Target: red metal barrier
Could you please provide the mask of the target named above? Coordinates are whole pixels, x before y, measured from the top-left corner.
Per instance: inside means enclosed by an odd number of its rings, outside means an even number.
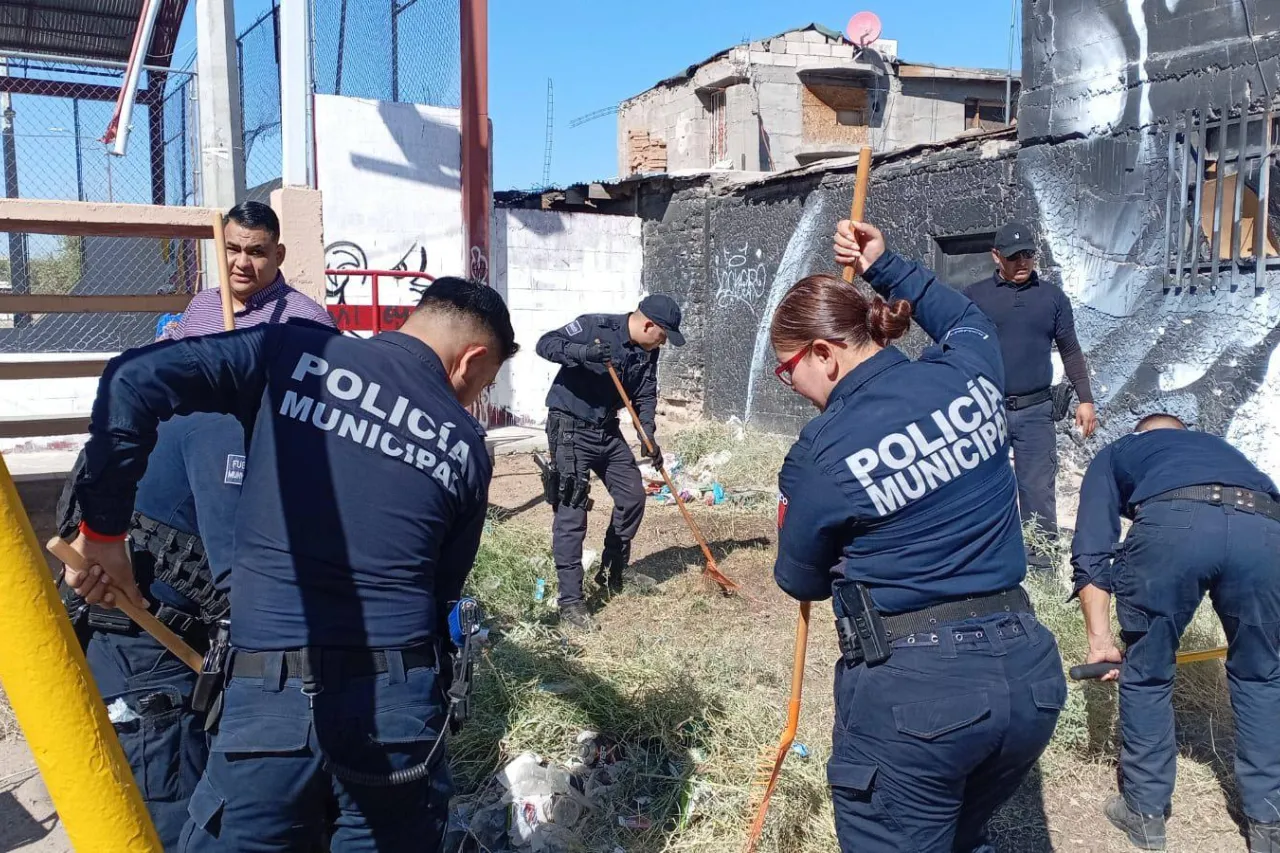
[[[341,331],[370,331],[376,334],[382,331],[396,330],[404,323],[415,306],[381,306],[379,290],[381,278],[413,278],[434,281],[434,277],[428,273],[402,270],[336,269],[325,269],[326,277],[368,277],[371,281],[371,305],[332,304],[325,306]]]

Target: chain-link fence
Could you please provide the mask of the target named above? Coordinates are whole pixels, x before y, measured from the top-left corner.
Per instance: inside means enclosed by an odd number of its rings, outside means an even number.
[[[312,0],[314,89],[320,93],[457,108],[461,103],[460,0]]]
[[[461,101],[460,0],[312,0],[312,85],[317,93],[439,106],[458,107]],[[278,186],[282,168],[278,6],[274,2],[271,9],[242,29],[237,41],[243,122],[247,197],[266,201],[271,190]]]
[[[282,173],[282,131],[279,52],[278,6],[274,7],[244,28],[237,39],[237,56],[240,86],[240,102],[243,119],[243,137],[247,198],[268,203],[271,191],[277,187]]]
[[[0,57],[0,152],[6,197],[148,204],[192,205],[199,199],[199,161],[195,75],[185,70],[144,71],[132,117],[126,155],[117,157],[101,139],[115,111],[115,101],[124,80],[124,69]],[[84,237],[0,232],[0,293],[37,296],[135,295],[195,292],[198,284],[197,241],[112,237]],[[112,351],[152,341],[158,317],[135,314],[0,314],[0,353]]]

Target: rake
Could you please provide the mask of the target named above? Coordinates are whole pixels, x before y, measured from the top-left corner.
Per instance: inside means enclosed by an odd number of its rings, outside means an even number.
[[[786,725],[775,753],[771,756],[766,754],[759,763],[756,777],[753,781],[751,803],[758,803],[745,846],[744,853],[753,853],[762,831],[769,804],[783,764],[795,738],[800,710],[810,612],[810,602],[801,602],[796,637],[790,698]],[[860,151],[854,195],[849,218],[854,221],[863,221],[870,177],[872,149],[865,146]],[[844,281],[852,283],[855,274],[852,266],[845,266],[843,273]]]

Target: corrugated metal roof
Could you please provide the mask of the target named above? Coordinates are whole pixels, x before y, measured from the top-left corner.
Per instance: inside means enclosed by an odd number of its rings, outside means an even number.
[[[0,51],[4,50],[123,62],[128,60],[144,0],[0,0]],[[188,0],[163,0],[147,59],[148,64],[167,66],[171,61],[175,40]]]

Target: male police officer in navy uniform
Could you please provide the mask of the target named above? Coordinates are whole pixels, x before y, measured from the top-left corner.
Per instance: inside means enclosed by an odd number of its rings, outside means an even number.
[[[1034,517],[1041,532],[1053,541],[1057,539],[1056,484],[1058,460],[1054,421],[1051,350],[1056,342],[1066,375],[1080,400],[1074,420],[1086,439],[1096,430],[1097,420],[1085,358],[1077,338],[1070,300],[1060,287],[1041,279],[1035,270],[1036,248],[1032,231],[1023,224],[1010,222],[998,231],[992,253],[997,269],[991,277],[966,287],[965,292],[992,321],[997,329],[1005,371],[1010,442],[1014,457],[1020,514],[1024,525]],[[1043,569],[1052,568],[1052,556],[1032,549],[1028,555],[1031,566]]]
[[[1172,696],[1178,642],[1207,590],[1228,639],[1227,673],[1237,730],[1236,775],[1250,831],[1251,853],[1280,853],[1280,570],[1280,493],[1272,481],[1222,438],[1188,430],[1176,416],[1157,414],[1142,419],[1133,433],[1100,450],[1083,478],[1072,562],[1089,640],[1089,663],[1117,662],[1108,679],[1119,677],[1122,793],[1108,802],[1105,815],[1141,849],[1164,850],[1166,814],[1174,791],[1176,750]],[[1110,630],[1110,601],[1114,594],[1125,652],[1122,658]],[[1125,541],[1119,545],[1121,515],[1134,520]]]
[[[229,613],[228,589],[233,525],[245,464],[243,430],[234,417],[200,413],[162,423],[146,473],[140,482],[129,532],[134,577],[153,599],[152,613],[202,655],[207,650],[214,626]],[[192,794],[208,759],[205,717],[190,707],[197,674],[116,609],[86,604],[72,593],[67,600],[79,633],[87,634],[86,657],[97,686],[112,713],[114,726],[165,850],[176,850]],[[76,477],[83,466],[83,453],[59,500],[60,536],[70,539],[78,534],[81,512],[73,491]]]
[[[434,850],[443,834],[450,785],[442,735],[448,717],[439,673],[449,603],[458,597],[477,550],[485,515],[491,468],[480,428],[466,411],[517,348],[507,309],[494,290],[447,277],[432,284],[402,329],[365,340],[340,336],[321,326],[298,322],[163,344],[125,354],[108,364],[94,408],[86,467],[75,488],[84,513],[80,537],[72,544],[94,568],[88,572],[67,571],[67,580],[90,602],[112,604],[118,594],[146,603],[133,583],[122,539],[159,420],[197,410],[235,414],[249,435],[246,471],[234,531],[231,646],[221,717],[214,734],[208,766],[193,796],[181,843],[183,851],[301,850],[317,844],[332,802],[339,813],[332,827],[331,850]]]
[[[562,365],[547,396],[548,415],[547,432],[554,474],[546,479],[547,497],[554,507],[553,550],[557,570],[561,618],[584,630],[593,626],[583,601],[582,549],[586,533],[589,475],[594,472],[601,478],[615,505],[604,543],[597,583],[620,592],[633,538],[639,528],[644,512],[644,489],[634,455],[620,433],[618,411],[624,406],[605,365],[613,364],[651,442],[652,453],[645,453],[654,465],[662,466],[662,453],[655,439],[658,351],[666,341],[680,347],[686,342],[680,331],[681,310],[672,298],[659,294],[646,297],[634,313],[618,315],[583,315],[561,329],[550,331],[540,339],[535,350],[543,358]]]
[[[161,423],[145,475],[139,483],[129,534],[135,578],[153,600],[154,615],[203,655],[216,625],[229,615],[228,591],[235,511],[245,470],[244,430],[232,415],[199,413]],[[164,847],[175,851],[187,815],[189,801],[209,756],[204,714],[191,706],[197,674],[116,609],[87,605],[74,594],[65,596],[78,630],[86,639],[86,657],[100,692],[113,713],[114,726]],[[278,267],[283,255],[278,218],[270,208],[250,201],[227,212],[228,260],[235,278],[256,289],[253,306],[236,312],[236,326],[241,329],[300,317],[334,325],[322,306],[282,283]],[[214,289],[211,300],[200,295],[165,337],[190,337],[223,329],[222,308]],[[60,536],[74,538],[82,517],[73,487],[85,461],[83,452],[64,488],[59,504]]]

